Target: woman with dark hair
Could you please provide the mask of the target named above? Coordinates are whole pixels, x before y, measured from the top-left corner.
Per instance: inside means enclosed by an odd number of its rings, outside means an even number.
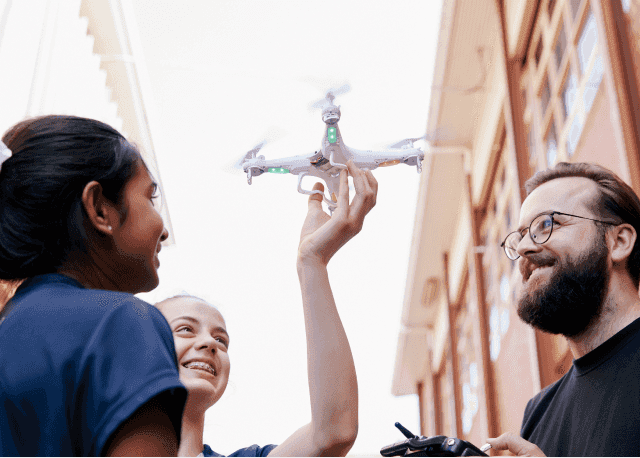
[[[25,279],[9,302],[0,311],[0,456],[142,455],[175,456],[180,440],[182,412],[186,401],[186,389],[180,384],[172,335],[166,321],[155,308],[131,295],[157,287],[158,252],[168,235],[154,203],[157,187],[136,148],[114,129],[99,121],[69,116],[45,116],[20,122],[3,135],[5,159],[0,165],[0,279],[11,282]]]
[[[227,381],[194,380],[204,387],[202,403],[182,423],[186,392],[178,377],[178,365],[171,327],[157,309],[131,295],[157,287],[158,251],[168,235],[153,202],[157,188],[137,150],[112,128],[96,121],[66,116],[49,116],[19,123],[2,137],[13,155],[0,165],[0,280],[26,280],[0,313],[0,417],[0,455],[164,455],[187,454],[203,450],[200,415],[221,396]],[[344,455],[350,450],[357,433],[358,406],[356,376],[351,353],[330,288],[327,265],[335,253],[361,230],[365,217],[375,204],[378,184],[370,171],[362,172],[350,161],[341,173],[338,205],[331,217],[322,210],[322,184],[316,183],[301,233],[297,262],[305,321],[312,419],[277,447],[266,447],[254,452],[283,456]],[[180,374],[221,376],[229,372],[212,359],[212,328],[221,328],[217,315],[195,345],[193,340],[179,349]],[[349,202],[348,174],[352,174],[357,195]],[[190,402],[199,395],[190,388]],[[181,428],[187,440],[180,445]],[[172,330],[181,335],[187,328]]]

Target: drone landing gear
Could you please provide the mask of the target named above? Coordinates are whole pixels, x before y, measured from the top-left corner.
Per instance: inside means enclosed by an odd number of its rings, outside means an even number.
[[[322,196],[323,200],[327,205],[331,214],[332,214],[333,210],[337,207],[337,201],[329,200],[326,196],[323,191],[315,190],[310,191],[302,188],[302,179],[306,176],[310,174],[307,172],[301,172],[298,176],[298,192],[309,195],[318,194]],[[332,194],[332,196],[335,200],[335,194]]]

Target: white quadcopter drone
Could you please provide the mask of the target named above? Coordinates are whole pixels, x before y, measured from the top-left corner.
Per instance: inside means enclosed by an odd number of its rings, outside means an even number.
[[[264,144],[264,142],[251,149],[237,165],[247,174],[247,180],[250,186],[253,178],[264,173],[289,174],[298,175],[298,191],[304,195],[321,194],[331,213],[337,206],[336,196],[339,190],[339,175],[341,170],[347,168],[346,163],[351,159],[358,168],[368,170],[403,163],[417,168],[417,173],[421,172],[424,153],[420,148],[414,147],[412,143],[427,137],[409,138],[389,146],[388,150],[378,151],[353,149],[344,144],[338,125],[341,116],[340,107],[332,104],[336,95],[346,92],[350,89],[347,84],[337,89],[328,91],[325,98],[312,105],[313,108],[322,108],[322,119],[326,126],[320,150],[308,156],[303,155],[278,159],[266,160],[264,156],[257,154]],[[315,176],[326,182],[330,198],[318,190],[310,191],[302,188],[302,181],[305,176]]]

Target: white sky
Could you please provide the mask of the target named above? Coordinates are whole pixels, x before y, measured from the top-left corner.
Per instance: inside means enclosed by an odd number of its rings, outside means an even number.
[[[295,266],[299,232],[306,213],[307,197],[296,192],[297,176],[264,174],[248,186],[244,175],[228,174],[222,169],[262,140],[268,131],[279,131],[279,139],[270,143],[260,152],[269,158],[311,153],[319,148],[324,126],[318,113],[307,108],[329,88],[349,81],[352,91],[335,99],[342,106],[341,133],[346,144],[359,149],[384,146],[408,137],[424,135],[440,18],[441,0],[379,1],[216,0],[177,2],[170,0],[133,0],[151,86],[150,114],[158,162],[177,244],[161,251],[160,287],[142,297],[152,302],[183,291],[202,297],[220,306],[231,335],[231,378],[226,394],[207,414],[204,439],[215,451],[226,454],[251,444],[279,443],[310,419],[306,363],[306,350],[300,293]],[[414,168],[400,166],[373,171],[379,183],[378,203],[366,219],[363,231],[340,251],[328,265],[333,291],[354,355],[359,384],[360,430],[351,454],[378,454],[381,447],[403,438],[393,425],[397,421],[419,434],[418,402],[415,396],[393,397],[390,392],[420,176]]]

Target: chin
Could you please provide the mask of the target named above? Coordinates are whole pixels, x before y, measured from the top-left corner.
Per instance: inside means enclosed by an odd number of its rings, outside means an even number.
[[[155,289],[159,284],[159,277],[158,273],[156,269],[150,269],[149,271],[145,272],[144,276],[145,280],[138,288],[138,292],[149,292]]]
[[[191,378],[187,380],[181,378],[181,382],[184,384],[188,391],[189,399],[191,401],[196,405],[205,407],[205,409],[210,407],[217,402],[217,400],[221,397],[222,393],[218,393],[215,387],[208,381],[201,379],[195,379]]]

